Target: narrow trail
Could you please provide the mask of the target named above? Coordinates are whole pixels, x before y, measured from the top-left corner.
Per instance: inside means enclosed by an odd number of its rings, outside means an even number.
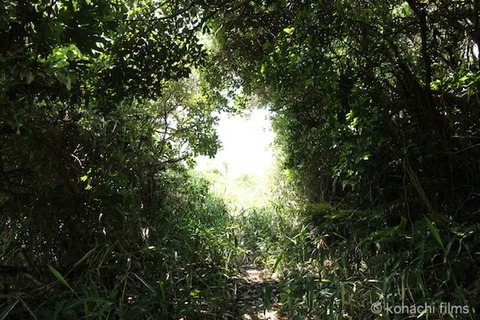
[[[285,314],[284,306],[280,303],[280,296],[284,290],[279,270],[283,268],[272,268],[271,261],[276,261],[282,245],[279,234],[286,232],[282,223],[281,212],[276,208],[263,206],[259,207],[242,208],[237,215],[233,215],[237,242],[241,252],[237,258],[232,279],[235,290],[235,319],[248,320],[286,320],[290,319]]]
[[[288,318],[280,316],[279,305],[276,301],[277,289],[279,280],[276,274],[272,274],[266,269],[261,266],[251,264],[249,265],[244,265],[239,268],[239,273],[236,279],[237,297],[237,310],[242,320],[287,320]]]

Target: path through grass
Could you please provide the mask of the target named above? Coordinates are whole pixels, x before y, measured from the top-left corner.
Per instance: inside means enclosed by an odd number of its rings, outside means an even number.
[[[256,320],[267,319],[271,320],[288,319],[286,316],[282,316],[282,305],[280,301],[280,286],[282,274],[281,267],[284,242],[292,231],[296,224],[294,219],[287,219],[282,207],[272,205],[268,207],[244,209],[233,213],[232,218],[237,228],[237,252],[239,256],[237,263],[232,269],[236,292],[236,309],[237,319],[248,320]]]

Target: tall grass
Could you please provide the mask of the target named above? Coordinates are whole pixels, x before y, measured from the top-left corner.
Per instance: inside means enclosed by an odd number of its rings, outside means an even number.
[[[199,178],[185,175],[174,177],[175,184],[170,186],[159,212],[143,213],[138,237],[129,238],[130,233],[121,234],[122,230],[117,230],[116,236],[92,243],[91,250],[74,264],[66,267],[59,260],[58,265],[50,265],[34,275],[26,273],[10,280],[17,281],[15,285],[10,285],[7,291],[0,296],[0,319],[177,319],[218,319],[234,310],[235,293],[234,285],[230,280],[230,269],[235,261],[236,253],[235,236],[230,217],[222,201],[209,194],[207,182]],[[35,277],[42,284],[29,291],[28,277]],[[135,230],[136,225],[131,225],[129,230]]]
[[[474,319],[479,306],[480,275],[476,269],[480,256],[480,238],[477,232],[479,225],[468,226],[456,224],[453,219],[447,220],[438,215],[436,225],[427,218],[407,224],[407,216],[400,216],[395,224],[389,224],[393,214],[400,214],[398,210],[382,210],[364,212],[336,210],[327,206],[317,205],[298,210],[305,220],[286,238],[292,240],[281,245],[284,257],[282,267],[284,276],[280,296],[286,314],[293,319],[312,317],[316,319],[408,319],[412,318],[433,319]],[[393,312],[389,306],[405,306],[400,312]]]
[[[260,293],[264,307],[276,306],[287,319],[476,319],[480,298],[480,274],[477,267],[480,261],[480,224],[460,224],[447,215],[430,216],[412,221],[403,204],[386,205],[370,211],[342,210],[323,204],[288,206],[277,201],[252,207],[236,206],[234,211],[221,199],[212,194],[204,178],[189,175],[175,177],[175,183],[167,192],[160,212],[144,215],[138,237],[132,239],[118,235],[115,241],[99,241],[92,243],[90,251],[67,269],[51,265],[35,274],[21,274],[6,280],[16,281],[16,285],[4,284],[8,291],[0,295],[0,319],[235,319],[240,317],[239,310],[238,273],[241,266],[253,265],[276,274],[279,282],[265,284]],[[417,306],[430,306],[436,310],[413,312],[409,310],[393,314],[387,308],[394,305]],[[440,306],[460,306],[468,309],[445,309],[441,313]],[[32,277],[42,285],[28,286]]]

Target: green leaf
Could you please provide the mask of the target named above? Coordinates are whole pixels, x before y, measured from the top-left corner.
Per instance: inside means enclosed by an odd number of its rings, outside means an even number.
[[[271,307],[271,293],[272,291],[271,284],[270,282],[266,282],[265,285],[265,287],[263,291],[263,302],[266,309],[269,310]]]
[[[425,219],[427,226],[429,229],[432,235],[440,246],[441,246],[442,249],[445,249],[444,245],[437,228],[436,228],[430,220],[426,217],[425,218]]]
[[[27,84],[31,84],[33,81],[35,77],[31,71],[28,71],[26,75],[26,82]]]
[[[10,304],[10,305],[6,307],[0,315],[0,320],[4,320],[13,309],[15,307],[19,300],[15,300],[15,301]]]
[[[278,266],[283,260],[284,257],[283,253],[279,255],[276,260],[273,268],[272,272],[273,274],[276,270]]]
[[[66,55],[68,59],[68,60],[73,61],[75,60],[76,56],[75,52],[71,50],[68,50],[66,53]]]
[[[189,293],[189,295],[190,297],[195,299],[199,299],[200,297],[200,295],[201,291],[197,289],[193,290]]]
[[[142,282],[144,286],[150,290],[153,294],[158,295],[157,291],[145,280],[141,277],[135,273],[132,273],[136,278]]]
[[[54,268],[54,267],[49,264],[47,265],[50,271],[57,279],[59,281],[68,288],[76,295],[78,296],[76,292],[74,290],[68,283],[65,278],[61,275],[61,273]]]
[[[70,91],[72,86],[72,80],[69,74],[68,76],[67,74],[66,78],[66,82],[65,84],[68,91]]]

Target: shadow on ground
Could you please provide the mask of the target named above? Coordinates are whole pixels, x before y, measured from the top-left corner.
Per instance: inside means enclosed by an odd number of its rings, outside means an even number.
[[[276,274],[272,274],[267,270],[260,266],[252,265],[246,265],[239,268],[239,273],[235,280],[237,301],[236,306],[238,319],[247,320],[287,320],[287,317],[282,317],[279,308],[277,296],[278,286],[279,280]]]

